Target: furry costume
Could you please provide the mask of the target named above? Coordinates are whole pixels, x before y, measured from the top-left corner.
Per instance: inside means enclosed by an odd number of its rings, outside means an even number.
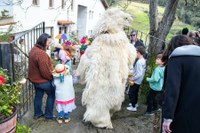
[[[82,95],[82,104],[86,106],[86,111],[83,118],[86,122],[90,121],[94,126],[102,128],[104,127],[109,128],[113,128],[111,121],[111,117],[113,113],[120,110],[123,100],[124,100],[125,84],[127,80],[129,66],[134,62],[136,55],[136,51],[134,47],[130,44],[128,38],[123,30],[124,26],[130,26],[132,19],[130,15],[118,9],[108,9],[103,16],[99,21],[96,26],[95,33],[95,39],[82,56],[78,67],[76,73],[82,83],[86,83],[86,85]]]

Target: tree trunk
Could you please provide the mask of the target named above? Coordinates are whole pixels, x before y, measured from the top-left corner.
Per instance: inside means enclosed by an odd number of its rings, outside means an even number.
[[[155,43],[156,39],[152,36],[154,36],[157,30],[158,26],[157,16],[158,14],[157,8],[158,4],[158,0],[150,0],[149,9],[149,15],[150,29],[150,33],[149,31],[150,37],[150,42],[148,50],[149,56],[151,56],[151,53],[155,53],[156,49],[155,50],[156,46],[156,41]]]
[[[158,53],[162,50],[162,47],[167,35],[168,34],[171,27],[175,19],[176,10],[178,5],[178,1],[180,0],[168,0],[167,4],[166,4],[164,13],[161,21],[159,23],[157,28],[157,6],[158,0],[150,0],[150,6],[149,10],[150,14],[149,16],[150,22],[150,35],[151,35],[155,37],[150,37],[149,51],[148,51],[150,55]]]
[[[167,4],[166,4],[164,13],[161,21],[158,24],[158,13],[157,8],[158,4],[158,0],[150,0],[149,7],[149,14],[150,26],[150,30],[149,34],[150,34],[149,40],[148,55],[147,66],[149,66],[149,70],[152,71],[155,66],[155,62],[156,54],[160,53],[162,51],[163,47],[164,44],[165,46],[165,40],[168,33],[174,21],[177,7],[178,5],[178,1],[180,0],[168,0]]]

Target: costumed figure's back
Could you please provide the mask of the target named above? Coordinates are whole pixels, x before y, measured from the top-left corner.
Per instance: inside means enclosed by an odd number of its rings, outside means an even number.
[[[121,105],[124,99],[125,84],[128,76],[128,66],[133,63],[135,58],[136,54],[135,48],[130,44],[128,39],[123,29],[124,26],[129,26],[132,20],[129,14],[125,13],[118,9],[110,9],[106,11],[102,19],[100,19],[96,27],[95,34],[95,39],[82,56],[78,67],[76,72],[78,77],[79,77],[79,81],[86,84],[82,97],[82,104],[86,106],[86,111],[84,115],[84,121],[90,121],[94,126],[99,127],[113,128],[112,126],[111,119],[112,113],[121,109]]]

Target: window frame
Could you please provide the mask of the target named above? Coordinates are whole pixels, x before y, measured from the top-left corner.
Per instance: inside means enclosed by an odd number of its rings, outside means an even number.
[[[65,0],[62,0],[61,4],[62,3],[61,7],[63,8],[61,9],[65,9]]]
[[[49,0],[49,7],[52,8],[54,7],[54,0]]]
[[[39,0],[32,0],[32,4],[35,5],[39,5]]]

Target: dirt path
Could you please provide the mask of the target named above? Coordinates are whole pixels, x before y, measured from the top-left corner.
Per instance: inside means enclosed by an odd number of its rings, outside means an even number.
[[[81,105],[81,98],[83,85],[77,84],[76,86],[75,84],[76,100],[77,109],[71,113],[71,122],[66,124],[65,123],[61,124],[59,124],[55,121],[51,122],[47,122],[42,119],[43,120],[33,120],[33,109],[32,105],[29,112],[25,115],[22,121],[30,126],[32,130],[32,133],[84,133],[158,133],[158,126],[157,126],[159,122],[159,113],[156,114],[152,116],[144,116],[141,114],[145,111],[146,107],[143,103],[139,103],[138,111],[136,112],[131,112],[126,110],[126,108],[128,104],[128,98],[126,95],[126,99],[124,102],[122,106],[122,110],[114,114],[112,118],[112,121],[114,129],[112,130],[102,129],[96,128],[90,124],[86,124],[82,122],[82,118],[86,108]],[[56,115],[56,110],[55,113]]]
[[[144,104],[140,103],[141,100],[139,99],[139,104],[138,111],[136,112],[131,112],[127,110],[126,109],[127,106],[129,102],[127,94],[124,102],[122,105],[122,110],[118,112],[115,113],[112,118],[112,121],[114,129],[113,130],[103,129],[96,128],[90,124],[86,124],[82,122],[82,118],[86,108],[81,105],[81,97],[84,86],[79,84],[78,84],[74,86],[76,95],[76,104],[77,108],[70,114],[71,116],[71,122],[67,123],[59,124],[56,121],[48,122],[43,119],[39,120],[34,120],[33,117],[33,105],[31,105],[29,110],[27,114],[25,115],[21,121],[21,123],[25,123],[25,124],[30,126],[32,131],[32,133],[158,133],[160,117],[160,113],[157,113],[152,116],[146,116],[142,115],[147,107]],[[54,112],[55,112],[56,115],[56,109]]]

